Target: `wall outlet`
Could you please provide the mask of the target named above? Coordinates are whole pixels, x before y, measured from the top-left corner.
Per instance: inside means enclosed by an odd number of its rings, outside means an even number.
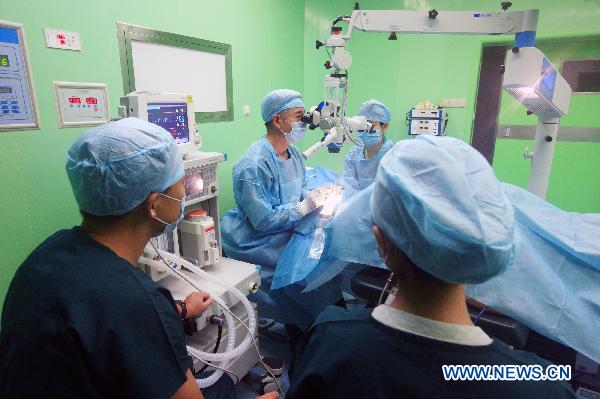
[[[46,41],[47,48],[56,48],[68,50],[81,51],[81,43],[79,33],[66,31],[57,29],[44,28],[44,32]]]
[[[245,116],[249,116],[250,114],[250,106],[248,105],[243,105],[242,110],[242,115]]]

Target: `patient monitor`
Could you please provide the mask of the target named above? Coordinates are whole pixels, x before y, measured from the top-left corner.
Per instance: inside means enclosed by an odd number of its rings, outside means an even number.
[[[155,281],[169,290],[175,299],[184,299],[193,291],[200,289],[209,293],[215,301],[219,300],[240,318],[234,322],[237,333],[236,345],[245,334],[245,329],[240,320],[249,325],[247,311],[240,301],[239,295],[246,296],[256,291],[260,284],[259,272],[254,265],[222,257],[221,246],[219,204],[218,164],[224,160],[224,154],[216,152],[204,152],[199,150],[201,140],[196,123],[192,96],[184,94],[140,92],[133,92],[121,98],[119,113],[122,117],[137,117],[163,127],[172,135],[183,158],[185,197],[184,219],[178,224],[178,228],[170,234],[164,234],[151,240],[154,247],[147,245],[139,266]],[[223,310],[215,304],[194,321],[195,333],[188,338],[188,346],[207,352],[216,348],[216,327],[211,321],[223,316]],[[258,356],[254,346],[249,346],[227,365],[227,370],[241,379],[258,361]],[[204,363],[196,358],[193,371],[203,369]],[[166,251],[164,256],[159,256],[155,249]],[[225,342],[220,347],[219,352],[225,351]],[[223,335],[227,336],[228,327],[224,327]],[[252,334],[257,334],[256,327]]]

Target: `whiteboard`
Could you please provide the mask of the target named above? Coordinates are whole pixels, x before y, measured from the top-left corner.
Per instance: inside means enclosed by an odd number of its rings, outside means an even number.
[[[136,91],[144,91],[170,93],[191,94],[193,98],[195,112],[218,112],[227,111],[226,56],[224,55],[168,45],[131,40],[133,67]]]

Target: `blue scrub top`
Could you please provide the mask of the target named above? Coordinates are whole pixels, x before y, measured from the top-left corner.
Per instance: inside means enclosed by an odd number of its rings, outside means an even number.
[[[468,346],[436,340],[391,328],[374,319],[371,315],[372,309],[345,310],[338,307],[329,307],[319,317],[309,331],[305,333],[294,354],[294,358],[290,368],[290,387],[285,398],[337,399],[356,398],[383,399],[403,397],[418,398],[483,398],[499,399],[512,398],[572,398],[573,394],[566,382],[536,381],[444,381],[442,365],[534,365],[549,366],[548,362],[530,353],[516,350],[497,340],[486,346]]]
[[[366,160],[364,153],[364,147],[356,145],[350,149],[345,158],[345,165],[343,179],[342,183],[345,187],[345,197],[349,197],[347,191],[356,192],[364,189],[374,181],[379,163],[388,150],[393,147],[394,142],[390,140],[385,140],[378,153],[372,158]]]
[[[233,183],[234,197],[237,207],[229,211],[224,215],[221,226],[223,247],[228,257],[274,269],[281,252],[292,236],[293,230],[302,216],[295,207],[302,200],[306,182],[306,173],[303,159],[299,151],[291,144],[288,149],[290,159],[284,160],[279,157],[268,140],[263,138],[253,144],[242,156],[233,168]]]
[[[114,398],[167,398],[173,395],[186,380],[186,371],[192,367],[187,353],[182,325],[170,292],[155,283],[144,273],[76,227],[55,233],[34,250],[17,271],[10,285],[2,313],[0,341],[0,398],[52,397],[91,398],[109,397]]]

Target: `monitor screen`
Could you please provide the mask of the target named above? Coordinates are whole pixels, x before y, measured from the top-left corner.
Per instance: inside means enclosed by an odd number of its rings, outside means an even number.
[[[148,121],[162,127],[166,130],[171,133],[177,144],[184,144],[190,141],[187,107],[187,103],[147,103],[147,109]]]

